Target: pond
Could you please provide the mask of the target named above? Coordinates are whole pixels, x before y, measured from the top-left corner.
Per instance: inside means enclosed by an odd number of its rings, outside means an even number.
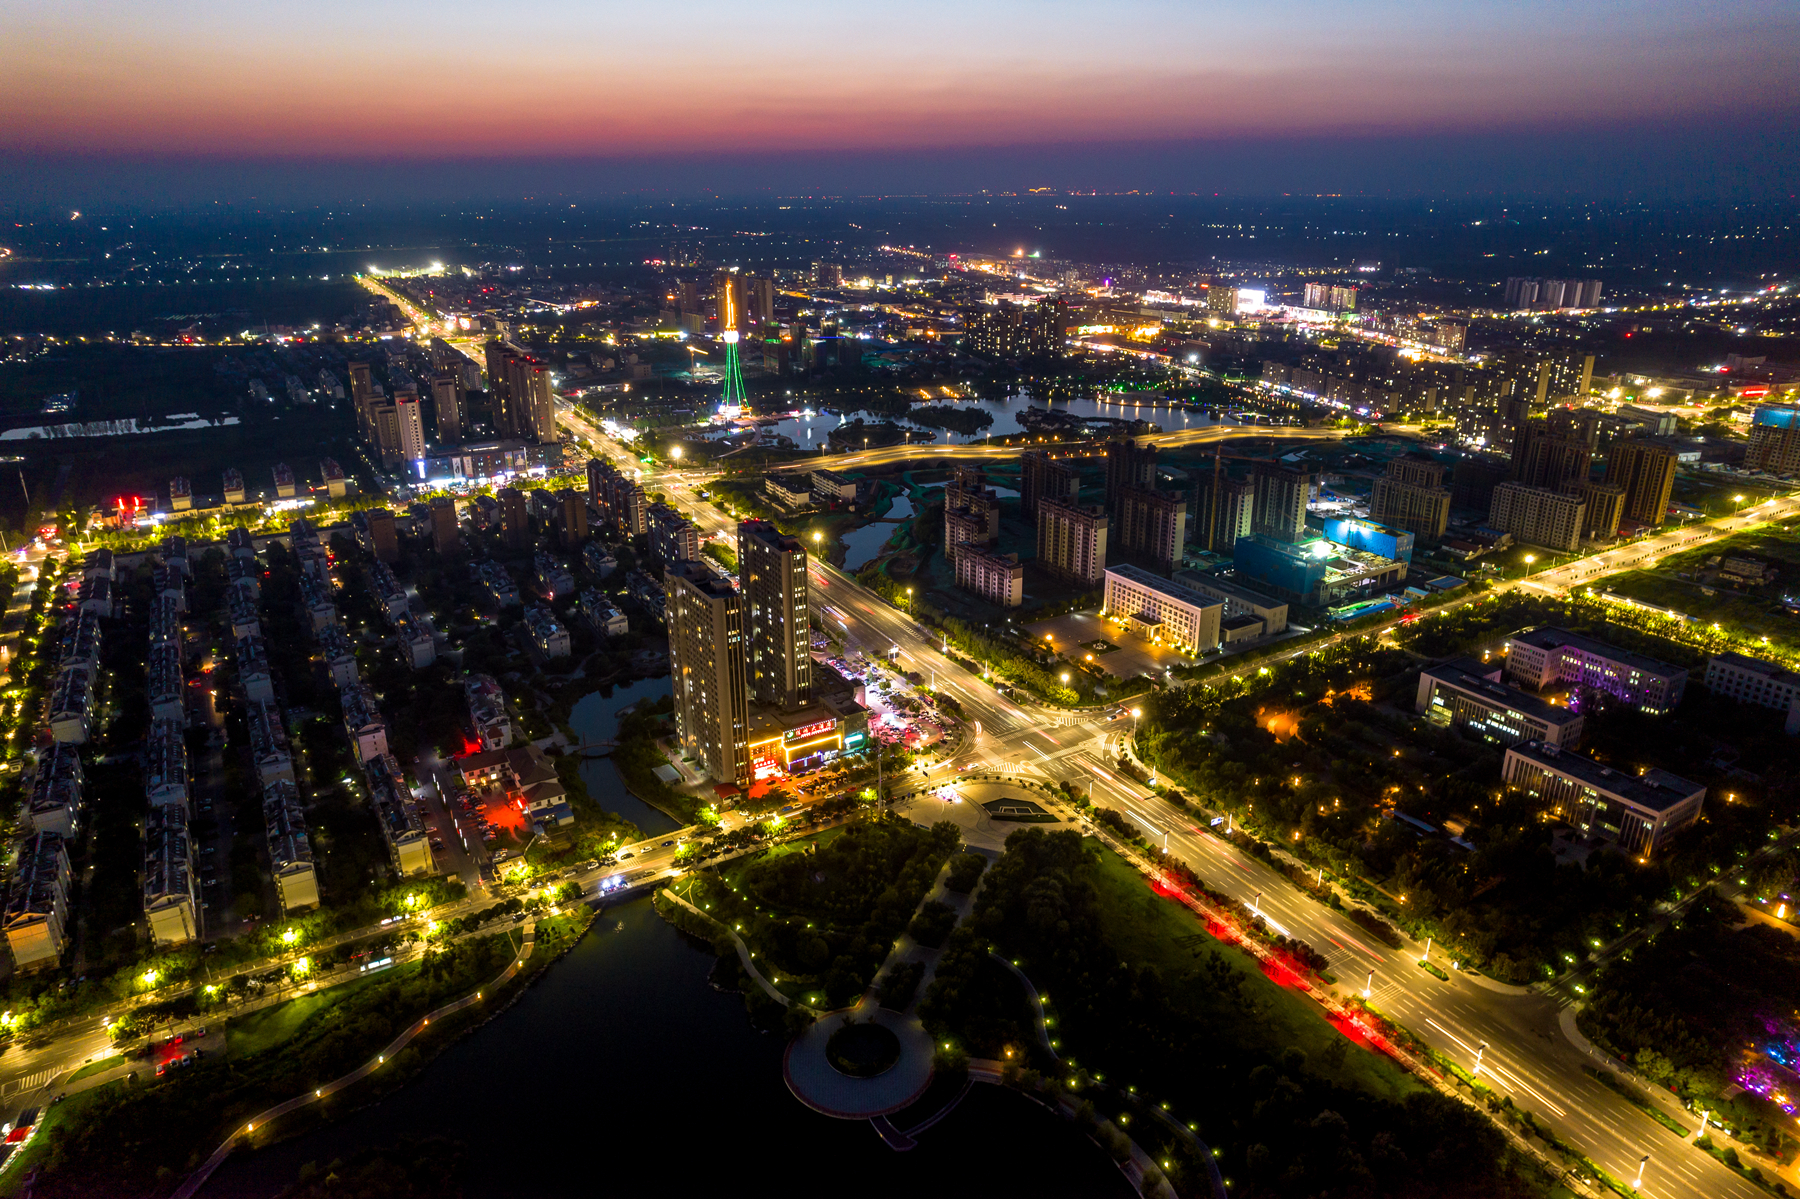
[[[897,495],[890,502],[885,518],[840,534],[839,540],[847,547],[844,560],[846,572],[853,574],[869,561],[876,557],[898,528],[897,522],[910,518],[915,512],[911,499],[905,495]]]
[[[609,687],[589,694],[573,706],[568,723],[581,742],[612,740],[617,731],[620,711],[641,700],[651,702],[671,694],[670,678],[666,675],[659,678],[640,680],[624,686]],[[614,812],[637,825],[647,837],[681,828],[679,822],[631,794],[625,787],[610,758],[595,758],[583,761],[579,771],[589,793],[604,809]]]
[[[780,1071],[784,1040],[752,1030],[740,996],[714,991],[706,983],[715,958],[656,917],[646,898],[604,911],[587,937],[504,1013],[447,1049],[404,1089],[334,1124],[260,1151],[234,1153],[199,1193],[199,1199],[272,1199],[310,1161],[322,1168],[365,1147],[439,1136],[463,1143],[467,1157],[458,1181],[468,1199],[650,1193],[740,1193],[753,1170],[780,1168],[782,1189],[800,1193],[852,1191],[862,1199],[905,1199],[1033,1194],[1129,1199],[1135,1194],[1103,1153],[1073,1127],[1010,1091],[976,1085],[953,1115],[922,1135],[917,1149],[895,1154],[866,1122],[832,1120],[803,1108],[787,1091]]]

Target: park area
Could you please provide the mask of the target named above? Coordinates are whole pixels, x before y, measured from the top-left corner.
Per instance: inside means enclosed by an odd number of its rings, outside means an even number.
[[[1386,1057],[1335,1028],[1299,989],[1268,976],[1254,958],[1219,938],[1180,901],[1154,890],[1129,864],[1076,833],[1028,828],[1014,834],[977,896],[973,921],[952,934],[922,1013],[935,1036],[972,1055],[1016,1061],[1023,1056],[1099,1114],[1116,1119],[1183,1185],[1182,1143],[1149,1120],[1131,1121],[1131,1104],[1162,1109],[1215,1147],[1223,1174],[1258,1194],[1258,1184],[1300,1194],[1336,1193],[1346,1178],[1358,1178],[1365,1194],[1435,1194],[1418,1186],[1451,1167],[1469,1194],[1524,1193],[1533,1184],[1490,1123],[1470,1109],[1426,1089]],[[1027,976],[1042,997],[1056,1064],[1043,1052],[1018,979],[987,952],[990,945]]]
[[[676,893],[748,943],[766,977],[786,995],[814,1007],[838,1008],[854,1001],[866,989],[943,865],[961,842],[955,826],[941,823],[928,829],[889,814],[848,824],[691,877]]]

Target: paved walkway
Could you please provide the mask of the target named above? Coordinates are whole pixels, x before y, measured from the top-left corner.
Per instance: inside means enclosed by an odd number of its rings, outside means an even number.
[[[791,1092],[808,1108],[838,1119],[870,1119],[901,1110],[915,1102],[930,1084],[933,1065],[933,1042],[917,1017],[897,1014],[881,1007],[873,996],[867,995],[854,1007],[816,1021],[787,1047],[783,1063],[784,1077]],[[838,1072],[829,1064],[825,1046],[831,1035],[851,1021],[876,1024],[891,1031],[900,1041],[900,1057],[891,1069],[873,1078],[855,1078]]]
[[[233,1131],[198,1170],[188,1177],[174,1193],[173,1199],[192,1199],[240,1141],[274,1119],[341,1091],[372,1074],[428,1027],[431,1022],[482,1002],[485,990],[500,986],[517,975],[534,950],[535,925],[534,921],[525,925],[523,944],[517,957],[488,987],[437,1008],[408,1027],[373,1059],[347,1074],[308,1093],[304,1093],[267,1109],[248,1120],[242,1130]]]
[[[895,803],[892,810],[925,827],[942,820],[957,824],[967,850],[981,853],[993,860],[1003,851],[1006,839],[1020,828],[1041,827],[1053,832],[1059,826],[1055,825],[995,819],[980,805],[998,799],[1023,797],[1042,804],[1042,792],[1023,781],[992,782],[984,780],[949,780],[958,783],[959,802],[952,802],[939,798],[934,790],[921,791]]]
[[[663,888],[661,894],[702,919],[724,931],[735,944],[740,962],[751,977],[766,993],[785,1006],[795,1006],[796,1002],[784,994],[762,974],[754,961],[752,953],[745,942],[732,930],[668,888]]]
[[[914,1010],[933,977],[941,951],[921,945],[904,931],[861,999],[853,1007],[818,1020],[790,1043],[784,1055],[783,1072],[790,1091],[807,1107],[836,1119],[875,1119],[909,1106],[925,1092],[933,1073],[934,1044]],[[887,1072],[873,1078],[854,1078],[837,1071],[830,1063],[825,1049],[830,1036],[850,1022],[876,1024],[893,1032],[900,1042],[899,1060]],[[919,961],[926,967],[905,1013],[896,1013],[879,1005],[879,980],[895,967],[910,961]],[[946,891],[949,866],[947,861],[918,907],[935,899],[959,908],[958,920],[971,909],[971,897]],[[911,1139],[884,1122],[876,1124],[877,1130],[897,1148],[911,1148]]]

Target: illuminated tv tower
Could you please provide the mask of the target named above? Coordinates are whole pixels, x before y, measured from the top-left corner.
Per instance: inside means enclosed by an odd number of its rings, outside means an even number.
[[[718,412],[720,416],[731,418],[739,417],[748,404],[741,370],[738,346],[740,335],[738,325],[741,306],[739,302],[740,281],[737,275],[721,273],[718,282],[718,320],[726,355],[724,388]]]

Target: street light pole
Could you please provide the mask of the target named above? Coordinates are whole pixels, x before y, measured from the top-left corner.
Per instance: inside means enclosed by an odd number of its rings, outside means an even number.
[[[1641,1188],[1644,1172],[1648,1162],[1650,1160],[1649,1155],[1644,1155],[1640,1160],[1636,1177],[1633,1184],[1633,1190]]]
[[[1487,1044],[1483,1042],[1479,1045],[1473,1070],[1471,1074],[1471,1078],[1478,1078]]]

